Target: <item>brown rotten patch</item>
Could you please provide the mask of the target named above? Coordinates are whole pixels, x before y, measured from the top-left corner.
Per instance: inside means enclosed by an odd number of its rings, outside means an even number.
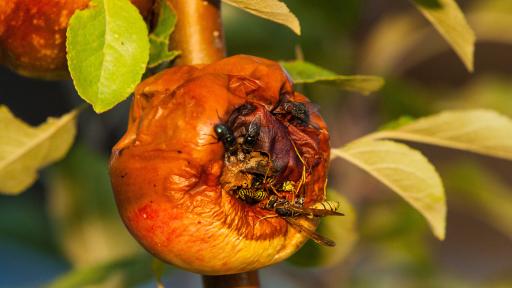
[[[166,70],[142,82],[136,90],[126,133],[113,149],[110,170],[115,196],[121,215],[129,230],[147,250],[163,260],[192,271],[204,274],[229,274],[257,269],[283,260],[295,252],[311,234],[315,241],[327,245],[334,244],[318,235],[309,233],[317,226],[317,216],[337,214],[325,199],[326,172],[329,156],[329,138],[325,123],[306,97],[292,90],[292,84],[278,63],[264,59],[239,55],[205,66],[181,66]]]

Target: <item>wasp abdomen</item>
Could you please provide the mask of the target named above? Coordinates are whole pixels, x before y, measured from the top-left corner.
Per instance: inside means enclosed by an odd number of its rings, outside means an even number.
[[[322,201],[324,202],[320,202],[316,203],[310,207],[310,208],[326,210],[333,211],[337,211],[339,207],[339,202],[335,201]]]
[[[237,192],[237,197],[245,202],[249,204],[255,204],[260,202],[267,198],[268,194],[265,190],[260,189],[248,188],[240,188]]]

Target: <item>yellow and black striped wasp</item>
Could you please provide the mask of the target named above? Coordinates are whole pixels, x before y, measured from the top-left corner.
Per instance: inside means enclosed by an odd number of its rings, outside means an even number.
[[[317,233],[298,221],[298,217],[306,217],[310,218],[330,216],[344,216],[344,214],[336,211],[340,205],[336,202],[332,201],[325,201],[317,203],[309,207],[302,207],[292,203],[285,199],[279,198],[273,195],[272,195],[263,207],[265,209],[274,211],[276,215],[282,218],[292,227],[306,234],[311,239],[318,244],[331,247],[336,245],[334,241]]]
[[[258,188],[253,188],[250,187],[246,188],[239,188],[236,192],[236,197],[249,204],[255,204],[260,202],[267,198],[268,194],[264,189]]]

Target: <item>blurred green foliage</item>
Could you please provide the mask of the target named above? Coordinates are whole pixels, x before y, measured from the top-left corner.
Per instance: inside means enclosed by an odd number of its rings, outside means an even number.
[[[302,37],[297,37],[286,28],[225,5],[223,13],[229,54],[245,53],[280,60],[292,60],[297,58],[296,46],[300,46],[304,60],[343,74],[370,73],[385,77],[386,83],[381,91],[367,98],[331,87],[313,86],[298,87],[316,102],[330,127],[333,144],[345,143],[402,116],[420,117],[449,108],[491,108],[512,117],[512,70],[507,68],[512,62],[510,34],[506,19],[511,19],[512,8],[509,0],[477,1],[460,1],[478,38],[483,40],[476,49],[485,48],[477,55],[474,75],[468,74],[448,47],[407,1],[315,1],[291,0],[285,2],[301,21]],[[447,188],[449,207],[447,239],[440,244],[433,239],[422,216],[405,202],[375,183],[344,166],[332,166],[330,185],[348,200],[341,202],[342,210],[351,203],[357,213],[358,241],[351,250],[325,269],[297,269],[282,265],[264,271],[286,276],[287,284],[295,287],[511,287],[512,255],[511,227],[512,165],[503,161],[417,146],[429,155],[440,170]],[[53,287],[75,287],[101,282],[112,287],[127,287],[153,279],[150,257],[137,246],[126,232],[116,212],[107,175],[107,160],[105,153],[111,146],[110,138],[116,140],[125,128],[107,115],[101,124],[115,128],[100,130],[95,140],[81,140],[67,159],[44,173],[42,182],[18,198],[0,197],[0,243],[16,243],[42,251],[50,258],[67,259],[69,274],[59,276]],[[317,246],[307,243],[294,261],[303,266],[313,260],[324,259]],[[85,241],[84,230],[106,246],[97,251],[70,241]],[[378,49],[370,49],[369,43],[377,43],[375,37],[384,37],[382,30],[394,37],[384,39]],[[116,108],[109,115],[126,118],[126,108],[116,115]],[[82,122],[82,131],[94,126]],[[456,235],[471,235],[471,239],[461,239]],[[3,258],[0,268],[9,265]],[[75,232],[73,227],[89,227]],[[492,66],[497,62],[506,64],[499,67]],[[71,251],[74,244],[78,247],[78,252]],[[484,258],[482,251],[492,256]],[[8,285],[0,279],[0,286]]]

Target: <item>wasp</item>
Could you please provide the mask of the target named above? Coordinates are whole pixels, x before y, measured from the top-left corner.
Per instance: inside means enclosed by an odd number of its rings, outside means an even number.
[[[273,211],[291,226],[307,235],[307,236],[318,244],[331,247],[335,246],[335,242],[330,239],[315,232],[298,221],[297,217],[305,216],[309,218],[331,216],[343,216],[344,214],[336,211],[337,207],[334,203],[334,201],[328,201],[320,202],[308,208],[299,206],[291,203],[285,199],[279,198],[273,195],[269,199],[263,208],[269,210]]]
[[[283,191],[290,192],[294,192],[295,188],[295,183],[292,181],[286,181],[284,182],[283,182],[281,190]]]
[[[260,135],[261,125],[261,120],[260,116],[258,116],[252,120],[247,129],[247,132],[244,137],[242,147],[244,152],[246,153],[250,153],[255,145],[258,139],[259,133]]]
[[[236,149],[236,139],[233,133],[229,127],[221,123],[214,125],[214,131],[217,136],[218,139],[223,143],[225,152],[230,154],[233,155]]]
[[[324,201],[313,204],[310,208],[310,209],[327,210],[333,211],[335,212],[338,210],[339,206],[339,202],[335,201]]]
[[[236,193],[236,197],[249,204],[254,204],[258,203],[262,201],[268,197],[268,193],[263,189],[254,188],[248,187],[250,188],[239,188]]]

